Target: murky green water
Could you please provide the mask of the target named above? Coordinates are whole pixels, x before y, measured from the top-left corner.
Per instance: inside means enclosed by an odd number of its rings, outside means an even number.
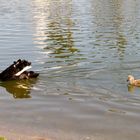
[[[116,139],[128,140],[140,138],[140,88],[127,87],[126,79],[129,73],[140,79],[140,2],[137,0],[128,0],[124,1],[120,0],[55,0],[26,0],[22,1],[16,0],[1,0],[0,9],[0,69],[3,70],[15,60],[20,59],[26,59],[32,62],[33,70],[40,72],[39,78],[26,81],[13,81],[0,83],[0,121],[1,127],[10,127],[12,132],[22,133],[24,131],[25,135],[31,134],[58,140],[101,140],[105,139],[109,140]]]

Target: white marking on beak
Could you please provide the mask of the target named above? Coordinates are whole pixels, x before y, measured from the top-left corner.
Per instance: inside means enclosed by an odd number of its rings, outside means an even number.
[[[33,67],[31,66],[26,66],[26,67],[22,69],[22,70],[15,74],[15,76],[19,76],[20,75],[25,71]]]

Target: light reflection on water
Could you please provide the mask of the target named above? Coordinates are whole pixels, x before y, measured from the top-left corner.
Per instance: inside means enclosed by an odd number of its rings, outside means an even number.
[[[1,50],[0,55],[1,69],[3,69],[14,60],[20,58],[26,58],[33,62],[33,69],[39,71],[40,75],[36,81],[12,81],[5,83],[1,83],[1,91],[4,87],[6,93],[12,93],[16,101],[8,98],[6,94],[1,94],[5,102],[0,104],[3,114],[0,118],[0,121],[4,121],[10,124],[22,126],[24,128],[24,124],[33,127],[38,127],[39,133],[45,129],[52,130],[63,131],[71,140],[74,133],[74,140],[77,134],[83,138],[88,135],[91,139],[95,136],[110,139],[115,136],[120,139],[138,138],[139,134],[139,109],[140,103],[139,88],[127,87],[126,79],[128,74],[134,74],[137,78],[139,75],[139,37],[140,35],[139,30],[140,26],[139,13],[139,9],[140,5],[138,1],[133,1],[129,0],[125,1],[117,0],[106,1],[100,0],[73,0],[37,0],[20,2],[16,0],[12,2],[3,1],[0,7],[0,42]],[[28,100],[17,100],[20,98],[31,98]],[[58,139],[63,139],[60,132]],[[12,110],[11,118],[7,117]],[[5,106],[9,111],[5,111]],[[8,101],[12,102],[9,106]]]

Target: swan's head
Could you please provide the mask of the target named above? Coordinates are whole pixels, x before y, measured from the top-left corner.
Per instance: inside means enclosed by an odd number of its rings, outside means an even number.
[[[134,82],[134,77],[132,75],[128,75],[127,81],[131,84]]]

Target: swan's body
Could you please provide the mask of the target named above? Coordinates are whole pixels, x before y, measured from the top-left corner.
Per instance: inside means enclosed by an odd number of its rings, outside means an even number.
[[[11,65],[3,71],[0,73],[0,79],[1,81],[14,80],[18,80],[19,78],[19,80],[33,78],[39,77],[37,76],[40,74],[33,71],[25,71],[31,68],[31,62],[26,61],[28,60],[23,60],[19,59],[19,60],[13,62],[13,64]]]
[[[131,85],[140,87],[140,79],[135,80],[133,76],[132,75],[128,75],[128,79],[127,80],[129,83]]]

